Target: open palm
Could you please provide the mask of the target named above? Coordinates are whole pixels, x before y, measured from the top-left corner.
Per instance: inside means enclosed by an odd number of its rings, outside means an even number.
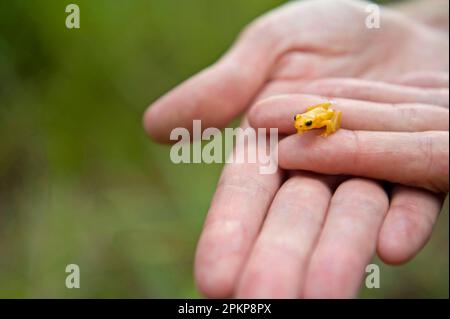
[[[396,185],[389,196],[379,183],[368,179],[321,175],[302,171],[280,171],[271,175],[259,175],[259,164],[230,164],[225,167],[217,187],[198,246],[195,269],[198,286],[209,297],[350,297],[356,294],[366,266],[377,248],[381,258],[390,263],[406,262],[425,244],[441,206],[442,196],[415,187]],[[417,103],[439,105],[448,118],[448,76],[440,72],[448,70],[448,44],[440,33],[387,10],[382,12],[380,29],[368,29],[365,24],[367,3],[354,1],[325,1],[321,0],[290,3],[260,18],[249,26],[229,52],[214,65],[188,80],[156,102],[146,113],[144,123],[149,134],[159,141],[168,142],[171,129],[178,127],[192,128],[192,119],[201,119],[204,126],[222,127],[257,102],[281,94],[309,93],[327,96],[369,101],[380,104]],[[440,124],[440,129],[448,130],[448,121]],[[443,116],[436,111],[435,118]],[[373,85],[379,89],[374,94]]]

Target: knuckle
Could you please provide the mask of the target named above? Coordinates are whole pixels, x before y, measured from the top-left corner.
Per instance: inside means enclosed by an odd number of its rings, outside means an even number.
[[[232,189],[237,190],[243,192],[249,193],[255,196],[260,196],[262,193],[271,196],[273,192],[269,189],[271,189],[270,185],[269,185],[259,178],[255,176],[248,174],[243,174],[239,171],[228,173],[225,177],[220,179],[216,190]]]
[[[290,192],[297,193],[295,194],[301,193],[305,193],[309,195],[319,194],[326,193],[326,194],[330,193],[330,187],[325,182],[318,178],[313,175],[304,174],[300,174],[291,177],[284,183],[283,188],[287,189]]]
[[[356,205],[364,207],[373,208],[374,212],[375,211],[379,212],[381,207],[387,207],[389,201],[386,193],[379,183],[375,181],[363,178],[353,178],[346,181],[339,186],[340,191],[347,193],[347,194],[352,192],[353,196],[346,196],[349,205]]]

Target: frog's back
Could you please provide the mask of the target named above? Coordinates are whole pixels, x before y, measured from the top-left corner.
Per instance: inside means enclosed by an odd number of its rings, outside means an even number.
[[[329,119],[333,116],[334,112],[334,110],[327,108],[329,109],[327,109],[323,107],[318,107],[307,112],[311,117],[316,118],[321,118],[325,120]]]

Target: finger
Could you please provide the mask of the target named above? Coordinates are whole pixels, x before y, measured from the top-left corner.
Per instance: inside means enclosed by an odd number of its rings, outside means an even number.
[[[370,261],[375,251],[377,236],[388,207],[388,198],[381,186],[372,181],[361,179],[351,179],[340,185],[332,197],[326,221],[318,242],[313,253],[306,277],[305,287],[301,294],[306,298],[345,298],[356,297],[366,266]]]
[[[420,189],[403,186],[396,186],[393,191],[390,207],[380,232],[378,242],[378,254],[383,261],[390,264],[399,264],[407,262],[415,256],[424,246],[431,235],[433,227],[439,214],[443,200],[442,196]]]
[[[331,184],[335,182],[333,177],[327,177],[303,172],[297,174],[286,181],[277,193],[270,208],[262,229],[249,257],[238,285],[236,296],[240,298],[298,298],[304,277],[308,259],[322,227],[331,195]]]
[[[425,88],[449,88],[449,74],[446,72],[430,72],[423,71],[417,72],[409,73],[398,78],[393,82],[402,85],[413,86]]]
[[[319,95],[338,98],[346,98],[358,100],[363,100],[375,102],[392,103],[422,103],[443,106],[448,108],[449,104],[449,92],[448,88],[420,88],[395,84],[358,79],[344,78],[328,78],[308,82],[304,80],[275,81],[266,89],[269,91],[275,91],[289,93],[301,93]]]
[[[353,130],[384,131],[412,131],[445,130],[449,130],[449,113],[448,109],[437,106],[421,104],[392,104],[345,99],[333,99],[333,108],[342,112],[342,127]],[[330,101],[325,98],[316,96],[300,94],[292,94],[290,95],[280,95],[264,99],[254,105],[249,112],[249,122],[253,127],[272,128],[278,128],[281,133],[292,134],[296,132],[293,121],[294,115],[305,112],[307,107]]]
[[[341,129],[326,138],[320,137],[313,133],[301,136],[297,135],[292,135],[280,141],[278,149],[279,153],[279,163],[282,168],[289,169],[301,169],[326,174],[346,174],[381,179],[406,185],[422,187],[435,192],[447,192],[448,188],[449,150],[449,132],[435,131],[413,133],[389,132],[350,131]]]
[[[236,43],[227,54],[214,65],[183,83],[154,103],[146,112],[144,116],[144,125],[148,133],[157,140],[164,142],[169,142],[170,130],[176,127],[192,128],[192,119],[199,119],[203,121],[205,126],[222,127],[237,115],[247,108],[268,78],[276,63],[283,54],[294,49],[303,52],[314,52],[331,55],[339,55],[359,50],[361,46],[353,41],[351,35],[358,35],[360,30],[351,25],[342,30],[342,23],[335,19],[326,19],[330,28],[317,28],[317,16],[328,16],[332,10],[339,10],[340,4],[331,3],[326,6],[318,7],[311,0],[299,3],[289,3],[265,15],[254,22],[245,30]],[[330,42],[336,39],[334,34],[327,31],[334,28],[340,28],[347,36],[337,45],[330,46]],[[349,12],[350,16],[361,11],[362,6],[352,5]],[[301,72],[297,77],[302,78],[308,75]],[[307,58],[303,60],[302,65],[308,65]],[[287,26],[286,21],[290,21],[292,28]],[[300,32],[293,32],[294,29]]]
[[[274,174],[260,174],[260,168],[259,163],[232,163],[225,166],[220,179],[198,244],[195,263],[195,277],[200,291],[209,297],[220,298],[228,297],[232,294],[240,271],[258,233],[266,213],[273,198],[281,183],[281,174],[279,170]],[[256,151],[257,144],[249,142],[243,151],[249,154]]]

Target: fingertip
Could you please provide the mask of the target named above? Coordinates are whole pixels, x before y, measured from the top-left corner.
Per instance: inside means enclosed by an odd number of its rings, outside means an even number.
[[[238,272],[242,265],[244,259],[243,244],[244,244],[243,237],[244,235],[242,225],[238,222],[229,221],[227,222],[216,222],[206,225],[199,241],[195,259],[195,269],[194,273],[197,287],[204,296],[211,298],[225,298],[230,297],[233,293],[238,276]]]
[[[380,233],[379,239],[377,245],[377,253],[380,259],[383,260],[386,264],[395,265],[400,265],[405,263],[412,259],[415,255],[415,251],[408,249],[408,244],[405,244],[405,240],[403,235],[395,234],[392,230],[388,229],[390,227],[383,227]]]
[[[203,265],[196,263],[194,275],[196,283],[196,287],[202,295],[208,298],[220,299],[223,298],[229,298],[233,293],[235,282],[235,276],[220,264],[217,264],[217,266],[210,268],[205,268]]]
[[[391,198],[391,206],[379,234],[377,246],[377,251],[380,258],[388,264],[396,265],[405,263],[411,260],[426,244],[431,236],[433,228],[442,206],[442,196],[424,190],[401,186],[396,186],[393,191]]]
[[[181,84],[162,96],[150,105],[146,110],[143,117],[143,126],[148,135],[157,142],[162,143],[172,143],[170,137],[172,130],[178,127],[185,128],[190,131],[192,128],[192,122],[195,117],[193,113],[195,109],[195,103],[190,100],[187,100],[190,90],[185,83]],[[183,109],[187,111],[184,112],[180,111]]]
[[[161,126],[161,121],[158,120],[158,112],[157,108],[152,105],[146,109],[144,113],[142,123],[144,129],[149,136],[156,141],[162,143],[168,143],[170,139],[169,138],[169,134],[167,134]]]
[[[266,121],[267,116],[266,115],[267,112],[261,107],[261,102],[256,103],[249,111],[247,115],[247,118],[250,126],[256,128],[265,127]]]
[[[400,265],[412,260],[425,244],[431,234],[431,229],[427,230],[417,221],[413,218],[396,218],[396,220],[389,219],[389,215],[380,232],[377,247],[377,253],[381,260],[388,264],[395,265]],[[425,238],[421,237],[425,235]]]

